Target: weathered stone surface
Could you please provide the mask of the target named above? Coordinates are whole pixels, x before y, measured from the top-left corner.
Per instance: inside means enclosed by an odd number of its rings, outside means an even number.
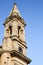
[[[4,37],[2,42],[2,46],[0,46],[0,65],[26,65],[30,63],[32,61],[30,59],[26,57],[26,50],[27,48],[25,40],[25,25],[26,25],[23,19],[22,19],[17,7],[15,3],[14,6],[9,16],[4,23],[5,28],[4,31]]]

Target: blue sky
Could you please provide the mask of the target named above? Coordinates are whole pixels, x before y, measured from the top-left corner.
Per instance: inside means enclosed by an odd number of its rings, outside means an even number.
[[[0,0],[0,45],[2,45],[2,40],[4,36],[4,28],[3,24],[5,20],[6,16],[7,18],[13,6],[13,2],[14,4],[16,2],[18,8],[21,14],[22,18],[24,18],[25,21],[27,25],[25,29],[26,39],[28,49],[27,50],[27,56],[31,58],[32,60],[31,64],[29,65],[43,65],[43,0]]]

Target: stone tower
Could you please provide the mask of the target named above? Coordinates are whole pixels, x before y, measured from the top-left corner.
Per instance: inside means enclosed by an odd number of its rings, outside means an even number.
[[[20,14],[16,5],[16,3],[15,3],[12,10],[11,10],[10,14],[6,20],[5,19],[4,25],[4,29],[5,27],[4,32],[4,37],[2,41],[2,46],[0,46],[0,65],[27,65],[32,61],[30,59],[26,57],[26,50],[27,48],[25,40],[25,30],[24,30],[26,25]]]

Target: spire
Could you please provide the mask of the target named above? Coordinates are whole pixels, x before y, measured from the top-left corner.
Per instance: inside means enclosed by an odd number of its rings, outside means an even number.
[[[19,15],[21,18],[21,16],[18,9],[16,5],[16,3],[14,3],[13,9],[11,11],[9,16],[14,15]]]
[[[9,21],[14,18],[14,17],[19,19],[21,23],[23,23],[26,27],[26,23],[25,25],[24,18],[23,20],[18,9],[16,5],[16,3],[14,3],[14,5],[10,13],[10,14],[6,19],[4,23],[4,26],[7,22],[11,22]]]

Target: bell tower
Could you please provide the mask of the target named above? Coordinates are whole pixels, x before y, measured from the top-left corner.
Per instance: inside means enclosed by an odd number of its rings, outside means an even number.
[[[26,57],[26,50],[27,48],[25,40],[25,29],[26,23],[25,23],[23,18],[21,16],[16,5],[16,3],[15,3],[12,10],[11,11],[9,17],[8,15],[8,19],[7,17],[4,23],[4,28],[5,26],[4,32],[4,36],[2,44],[2,50],[1,61],[1,65],[27,65],[32,61],[30,59]],[[2,60],[2,58],[3,58],[3,59]]]

